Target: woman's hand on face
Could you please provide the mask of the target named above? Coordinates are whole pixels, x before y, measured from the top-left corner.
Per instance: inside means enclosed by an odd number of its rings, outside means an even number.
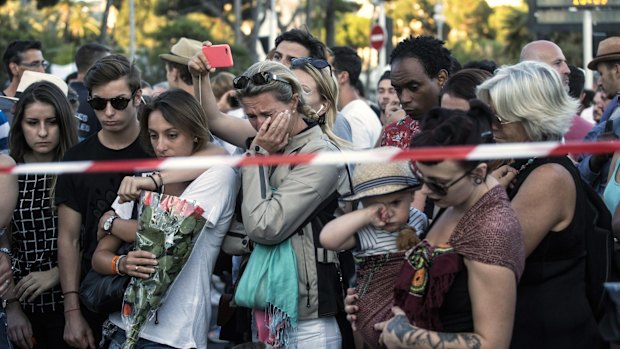
[[[153,179],[157,180],[157,178],[150,177],[134,176],[127,176],[123,178],[117,193],[119,197],[119,202],[122,203],[133,201],[137,199],[140,195],[142,190],[146,190],[153,191],[157,189],[155,181]]]
[[[158,262],[155,255],[146,251],[130,251],[127,256],[128,257],[123,258],[119,264],[119,268],[121,272],[130,276],[144,279],[148,279],[156,270]]]
[[[206,57],[205,57],[203,53],[200,49],[193,57],[191,57],[188,63],[188,67],[189,71],[192,76],[204,76],[215,71],[215,68],[212,68]],[[207,41],[203,43],[203,47],[206,46],[212,46],[212,42]]]
[[[255,144],[261,147],[271,154],[276,153],[283,149],[288,143],[288,138],[289,136],[288,131],[291,116],[289,111],[287,110],[278,113],[273,117],[268,118],[261,126],[254,140]]]
[[[352,330],[356,332],[356,315],[360,308],[356,305],[358,301],[358,297],[354,288],[347,288],[347,294],[345,298],[345,311],[347,314],[347,319],[351,324]]]
[[[59,275],[58,268],[56,267],[46,271],[31,272],[25,277],[20,280],[15,287],[15,293],[21,302],[27,299],[28,302],[32,302],[45,291],[59,284]]]
[[[503,165],[492,172],[491,175],[505,188],[509,188],[512,182],[516,177],[519,171],[509,165]]]
[[[403,343],[404,336],[416,327],[410,324],[404,311],[398,307],[393,307],[391,312],[395,315],[389,320],[378,323],[374,325],[374,329],[381,332],[378,343],[390,349],[405,348],[405,343]]]

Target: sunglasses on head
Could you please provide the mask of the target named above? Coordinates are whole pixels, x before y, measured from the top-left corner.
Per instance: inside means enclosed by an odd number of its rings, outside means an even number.
[[[247,87],[251,81],[255,86],[261,86],[269,84],[273,81],[277,81],[291,85],[290,83],[284,79],[279,77],[275,74],[267,72],[260,72],[255,74],[250,77],[243,75],[237,76],[233,81],[233,85],[235,89],[243,89]]]
[[[449,189],[460,181],[467,176],[471,174],[472,170],[467,171],[463,175],[452,181],[446,184],[441,184],[429,179],[425,179],[420,171],[413,165],[411,165],[414,175],[419,181],[421,183],[425,185],[432,191],[436,194],[440,196],[446,196]]]
[[[292,68],[295,68],[306,65],[310,65],[317,69],[322,69],[328,67],[330,68],[330,74],[332,69],[330,64],[325,60],[316,58],[308,57],[298,57],[300,58],[295,58],[291,60]]]
[[[120,97],[108,98],[92,97],[88,96],[88,102],[91,107],[95,110],[104,110],[107,106],[109,101],[113,108],[120,111],[126,109],[129,103],[133,98],[135,94],[135,90],[131,96],[131,98]]]

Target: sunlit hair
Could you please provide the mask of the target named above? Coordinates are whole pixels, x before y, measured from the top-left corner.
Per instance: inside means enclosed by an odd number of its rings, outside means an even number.
[[[351,144],[345,140],[340,138],[333,133],[332,129],[336,119],[337,113],[338,89],[336,82],[331,73],[331,70],[327,67],[319,70],[310,64],[301,64],[290,68],[293,70],[300,70],[309,74],[316,83],[321,100],[329,103],[330,107],[325,114],[325,124],[320,125],[324,133],[335,143],[340,147],[350,148]],[[319,117],[311,107],[304,103],[305,115],[312,115],[311,119],[318,119]],[[301,93],[305,96],[305,91]]]
[[[64,94],[57,86],[50,82],[45,81],[41,81],[32,84],[23,92],[15,107],[15,111],[10,131],[9,145],[11,157],[18,162],[24,161],[24,155],[32,151],[25,138],[22,123],[25,116],[26,108],[32,104],[38,102],[50,105],[54,109],[56,120],[59,130],[59,143],[54,152],[53,161],[59,161],[63,158],[66,150],[78,142],[76,120],[67,97]]]
[[[188,134],[194,142],[193,147],[193,153],[205,148],[211,139],[206,116],[203,109],[194,97],[185,91],[180,89],[173,89],[164,92],[143,107],[139,117],[140,127],[140,139],[145,149],[154,155],[154,150],[151,143],[148,124],[151,113],[156,110],[160,111],[165,120],[181,131]]]
[[[546,64],[534,61],[525,61],[511,66],[504,66],[498,69],[493,77],[479,86],[477,90],[477,97],[491,106],[503,121],[512,122],[521,122],[530,141],[541,141],[560,140],[570,127],[574,116],[578,110],[579,102],[568,95],[562,84],[559,74]]]
[[[270,61],[263,61],[254,64],[243,73],[244,76],[251,77],[257,73],[266,72],[276,75],[278,79],[282,79],[288,82],[274,81],[264,85],[256,85],[251,82],[247,84],[245,88],[236,90],[239,99],[256,96],[267,92],[271,93],[275,99],[283,103],[290,103],[294,95],[299,96],[296,111],[303,117],[314,122],[318,122],[319,118],[315,111],[307,105],[303,96],[304,93],[300,83],[290,69],[278,62]],[[334,135],[329,124],[326,123],[320,127],[326,135],[336,144],[342,144],[343,140]],[[328,72],[328,69],[322,69]]]

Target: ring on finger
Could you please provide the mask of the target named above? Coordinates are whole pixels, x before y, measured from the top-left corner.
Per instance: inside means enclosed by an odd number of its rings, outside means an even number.
[[[139,266],[136,266],[135,269],[135,271],[138,271],[139,270]]]

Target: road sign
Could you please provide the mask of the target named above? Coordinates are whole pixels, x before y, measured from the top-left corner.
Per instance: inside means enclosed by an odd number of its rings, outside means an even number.
[[[378,25],[374,25],[371,29],[370,38],[370,44],[374,49],[378,50],[382,48],[385,42],[385,33],[382,27]]]

